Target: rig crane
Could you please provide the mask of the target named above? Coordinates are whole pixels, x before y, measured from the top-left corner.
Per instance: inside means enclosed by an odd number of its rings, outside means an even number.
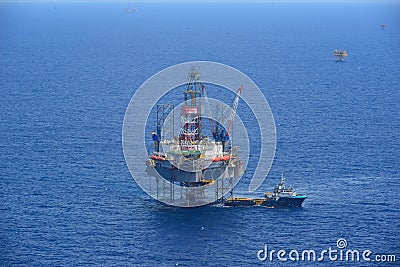
[[[228,123],[225,136],[229,137],[229,134],[232,128],[234,117],[235,117],[238,104],[238,103],[242,89],[243,89],[243,85],[242,85],[238,88],[236,96],[233,103],[230,115],[228,122]]]
[[[218,142],[222,142],[223,146],[223,150],[225,150],[225,147],[230,138],[230,133],[232,129],[233,123],[236,113],[240,96],[241,93],[243,89],[243,85],[238,88],[231,110],[230,115],[227,122],[227,126],[228,127],[224,128],[222,122],[217,121],[214,129],[214,124],[213,119],[210,119],[210,126],[212,133],[213,138]],[[205,97],[207,97],[206,95],[205,93]]]

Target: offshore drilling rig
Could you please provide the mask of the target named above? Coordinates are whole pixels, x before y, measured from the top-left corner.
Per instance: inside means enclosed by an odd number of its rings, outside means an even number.
[[[337,61],[342,62],[343,62],[345,57],[347,57],[347,53],[346,50],[342,51],[335,49],[334,52],[334,56],[335,56]]]
[[[197,206],[222,201],[235,185],[244,172],[243,164],[238,154],[239,148],[231,145],[232,127],[243,86],[239,87],[228,116],[223,116],[221,111],[221,117],[216,121],[212,116],[205,86],[200,81],[200,72],[198,68],[192,66],[183,93],[184,101],[180,107],[180,125],[179,133],[166,138],[166,129],[173,133],[173,120],[174,106],[170,104],[158,104],[156,108],[156,128],[152,135],[152,139],[154,143],[154,149],[146,163],[146,172],[148,176],[151,189],[158,200],[178,206]],[[208,122],[210,126],[210,135],[204,132],[204,124]]]

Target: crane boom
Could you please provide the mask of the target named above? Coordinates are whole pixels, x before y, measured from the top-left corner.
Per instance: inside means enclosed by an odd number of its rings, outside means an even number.
[[[233,123],[234,118],[236,114],[236,110],[238,105],[238,103],[242,89],[243,89],[243,85],[242,85],[238,88],[236,96],[233,103],[230,115],[228,122],[227,128],[226,131],[226,136],[229,136],[229,134],[231,130]]]
[[[216,134],[214,128],[213,119],[211,113],[211,111],[208,98],[207,95],[205,87],[202,83],[201,85],[203,92],[205,100],[207,115],[209,117],[210,127],[212,134],[213,138],[215,138]]]

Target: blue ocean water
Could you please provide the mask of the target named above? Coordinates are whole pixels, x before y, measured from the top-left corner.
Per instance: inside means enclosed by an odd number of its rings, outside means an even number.
[[[0,204],[0,266],[109,266],[212,266],[297,265],[310,266],[311,262],[259,262],[256,253],[266,245],[272,249],[335,249],[337,238],[345,238],[350,249],[371,250],[375,254],[396,254],[397,263],[384,263],[379,266],[395,266],[400,261],[400,200],[398,196],[400,185],[400,115],[400,4],[268,4],[196,3],[184,4],[136,3],[137,13],[125,13],[132,3],[4,3],[0,4]],[[190,209],[170,207],[149,198],[134,182],[125,164],[121,141],[121,131],[125,110],[134,92],[147,78],[168,66],[192,60],[216,61],[235,67],[253,79],[262,90],[271,107],[277,127],[277,151],[271,171],[258,194],[270,190],[277,182],[282,171],[299,192],[309,196],[301,209],[227,208],[212,206]],[[346,49],[349,55],[343,63],[334,62],[333,49]],[[249,180],[246,176],[236,190],[246,194]],[[325,261],[321,265],[358,265],[353,263]],[[383,31],[379,26],[382,22],[388,25]]]

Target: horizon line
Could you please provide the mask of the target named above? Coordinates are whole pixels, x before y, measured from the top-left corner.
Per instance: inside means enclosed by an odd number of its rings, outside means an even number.
[[[128,0],[0,0],[0,3],[127,3],[131,4],[138,3],[142,4],[145,3],[180,3],[184,4],[193,3],[268,3],[272,4],[289,3],[318,3],[322,4],[329,3],[339,3],[343,4],[347,3],[351,4],[358,3],[356,4],[375,3],[395,3],[399,4],[400,0],[140,0],[136,1]]]

